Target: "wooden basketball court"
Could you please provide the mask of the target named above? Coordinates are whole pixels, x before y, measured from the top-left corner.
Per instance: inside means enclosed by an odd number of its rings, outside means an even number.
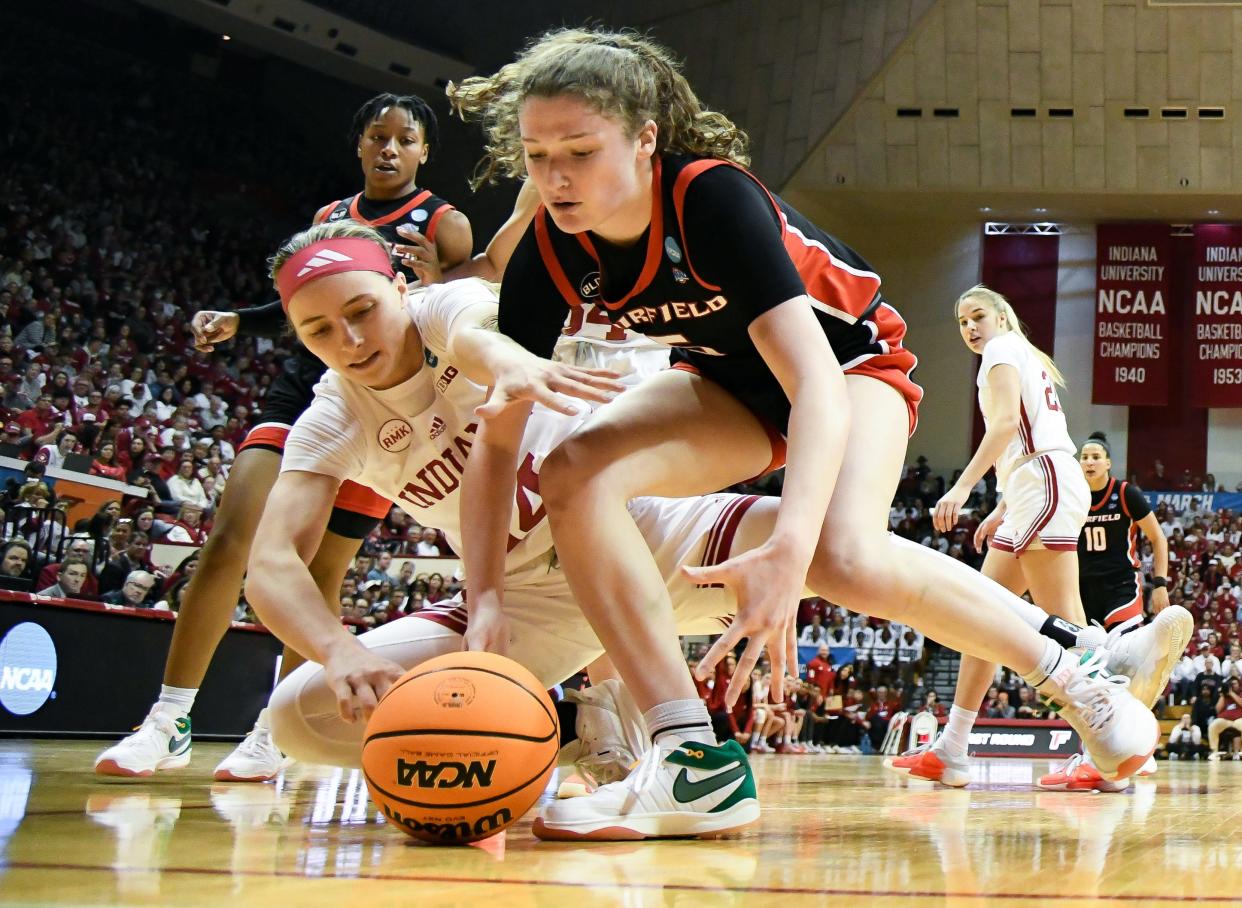
[[[826,756],[755,757],[765,814],[757,827],[729,840],[581,845],[542,843],[531,837],[529,816],[503,835],[473,847],[444,848],[415,844],[378,818],[357,772],[295,765],[273,785],[214,784],[209,773],[227,745],[197,745],[191,768],[144,782],[103,781],[89,771],[98,742],[0,741],[0,903],[9,904],[404,906],[700,905],[823,904],[830,899],[853,905],[1161,905],[1189,901],[1242,905],[1242,763],[1161,763],[1159,773],[1121,795],[1038,792],[1031,783],[1049,762],[1014,759],[979,761],[977,783],[960,792],[907,781],[883,770],[878,757]]]

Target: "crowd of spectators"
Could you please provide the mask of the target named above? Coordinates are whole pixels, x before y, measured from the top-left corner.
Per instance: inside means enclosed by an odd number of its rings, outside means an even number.
[[[87,41],[15,11],[0,39],[0,71],[10,76],[0,104],[0,137],[6,160],[0,187],[0,452],[30,463],[24,477],[9,479],[0,507],[6,567],[0,577],[6,586],[129,605],[178,607],[186,565],[152,565],[152,543],[202,544],[209,533],[239,445],[262,414],[265,395],[288,353],[289,340],[244,337],[210,354],[195,350],[188,326],[194,311],[266,302],[272,293],[265,277],[265,258],[272,246],[357,174],[329,167],[298,143],[296,131],[273,128],[271,108],[126,50],[124,27]],[[72,502],[57,495],[44,467],[90,473],[141,490],[70,527],[65,514]],[[453,555],[436,531],[419,527],[396,508],[366,543],[366,552],[429,557]],[[48,571],[68,564],[70,548],[83,545],[87,575],[75,590],[81,565],[69,564],[64,577]],[[91,136],[90,166],[83,166],[81,136]],[[239,602],[238,618],[252,617]]]

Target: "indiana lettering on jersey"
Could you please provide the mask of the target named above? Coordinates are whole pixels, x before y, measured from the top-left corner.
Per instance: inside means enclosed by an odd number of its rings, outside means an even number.
[[[465,427],[462,434],[455,435],[437,457],[429,462],[416,472],[414,480],[407,482],[400,493],[400,498],[423,508],[430,508],[458,489],[472,442],[467,436],[473,437],[477,431],[478,423],[471,423]]]
[[[696,319],[711,315],[725,308],[729,303],[723,295],[717,295],[703,301],[673,301],[654,306],[640,306],[626,309],[623,315],[615,320],[615,324],[627,330],[639,325],[667,324],[675,320]]]

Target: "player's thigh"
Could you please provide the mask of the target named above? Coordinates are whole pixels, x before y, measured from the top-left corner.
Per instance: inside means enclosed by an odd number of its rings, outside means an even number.
[[[984,575],[995,581],[1016,595],[1021,596],[1028,590],[1027,581],[1019,559],[1014,553],[990,548],[986,556],[981,571]]]
[[[1082,621],[1079,586],[1077,550],[1054,550],[1031,547],[1019,558],[1033,601],[1040,607],[1051,614]]]
[[[336,695],[329,686],[322,666],[316,663],[305,663],[291,673],[276,688],[268,705],[274,742],[285,753],[299,760],[343,766],[359,765],[365,722],[347,723],[339,717]],[[358,641],[371,650],[408,670],[432,658],[461,649],[462,634],[451,628],[414,615],[384,625],[360,636]]]
[[[868,578],[885,555],[890,505],[904,468],[910,412],[903,396],[889,384],[862,375],[845,375],[852,413],[843,461],[822,528],[818,547],[808,576],[809,586],[830,599],[835,592],[849,594],[861,580],[879,580],[878,576]]]
[[[725,390],[700,376],[671,368],[622,393],[615,401],[595,412],[590,419],[546,458],[540,472],[541,492],[551,508],[570,498],[587,483],[606,481],[610,489],[624,494],[626,499],[641,495],[683,496],[710,493],[758,475],[772,462],[772,441],[759,419]]]

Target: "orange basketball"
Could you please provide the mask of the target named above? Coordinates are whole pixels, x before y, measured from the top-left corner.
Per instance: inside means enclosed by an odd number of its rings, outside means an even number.
[[[483,652],[457,652],[434,658],[407,672],[385,695],[367,724],[362,753],[362,768],[372,799],[392,824],[419,840],[445,844],[467,843],[496,834],[526,813],[543,792],[556,765],[559,747],[559,729],[555,709],[545,690],[532,673],[511,659]]]

